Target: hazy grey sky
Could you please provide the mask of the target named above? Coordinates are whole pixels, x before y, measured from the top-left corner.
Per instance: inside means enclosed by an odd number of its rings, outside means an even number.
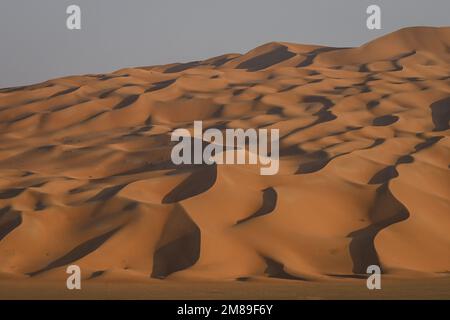
[[[34,83],[61,76],[75,74],[108,72],[128,66],[140,66],[197,60],[232,52],[242,53],[268,41],[282,41],[339,46],[357,46],[374,38],[402,27],[422,25],[439,26],[450,25],[450,0],[445,0],[0,0],[0,88]],[[382,9],[382,31],[371,31],[366,28],[366,9],[369,4],[379,4]],[[82,30],[72,32],[66,28],[66,7],[72,4],[80,5],[82,12]]]

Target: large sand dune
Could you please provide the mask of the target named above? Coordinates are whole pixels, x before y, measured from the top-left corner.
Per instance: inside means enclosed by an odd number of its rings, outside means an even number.
[[[333,48],[285,43],[269,43],[244,54],[229,54],[207,60],[181,64],[123,69],[109,74],[73,76],[52,80],[36,85],[0,90],[0,279],[65,279],[67,265],[76,264],[82,268],[84,279],[121,279],[137,281],[150,278],[193,281],[274,279],[269,281],[350,279],[365,273],[368,265],[379,264],[385,274],[395,277],[442,277],[450,271],[450,28],[419,27],[400,30],[357,48]],[[176,128],[192,128],[193,120],[203,120],[204,126],[220,128],[278,128],[280,132],[280,172],[273,176],[261,176],[256,165],[208,165],[174,166],[170,159],[170,133]]]

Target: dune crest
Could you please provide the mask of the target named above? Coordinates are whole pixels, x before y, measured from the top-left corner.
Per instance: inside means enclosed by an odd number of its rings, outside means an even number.
[[[183,280],[239,280],[271,278],[296,280],[339,279],[364,274],[368,265],[379,264],[384,273],[395,275],[440,275],[450,271],[450,128],[450,28],[417,27],[400,30],[357,48],[335,48],[274,42],[259,47],[245,54],[227,54],[203,61],[124,69],[109,74],[72,76],[23,87],[0,89],[0,277],[66,278],[65,267],[70,264],[80,265],[86,278],[131,277]],[[170,133],[177,128],[192,129],[194,120],[201,120],[207,128],[274,128],[280,130],[280,170],[276,176],[260,176],[258,165],[174,165],[170,158],[171,148]]]

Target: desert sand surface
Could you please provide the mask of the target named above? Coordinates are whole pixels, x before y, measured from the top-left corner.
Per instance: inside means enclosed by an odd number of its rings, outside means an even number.
[[[260,280],[246,282],[238,281],[216,282],[212,281],[204,282],[186,282],[165,280],[153,281],[147,279],[136,281],[94,281],[84,282],[80,290],[68,290],[63,282],[25,281],[16,282],[12,281],[5,281],[1,283],[4,290],[0,291],[0,299],[20,299],[47,300],[51,299],[66,300],[77,300],[81,299],[98,300],[227,300],[367,300],[396,300],[400,299],[417,300],[450,300],[450,277],[437,279],[412,279],[405,281],[384,279],[381,290],[367,290],[365,280],[313,282],[303,282],[275,279],[271,281]]]
[[[127,68],[109,74],[70,76],[23,87],[0,89],[0,298],[41,297],[142,298],[311,298],[449,298],[450,286],[450,28],[417,27],[402,29],[355,48],[335,48],[279,42],[268,43],[243,54],[228,54],[202,61],[147,67]],[[195,120],[201,120],[207,128],[263,128],[280,130],[280,171],[274,176],[261,176],[257,165],[174,165],[171,160],[171,132],[177,128],[191,129]],[[365,287],[366,267],[373,264],[380,265],[386,281],[384,293],[372,293]],[[85,294],[65,290],[66,266],[75,264],[81,267]]]

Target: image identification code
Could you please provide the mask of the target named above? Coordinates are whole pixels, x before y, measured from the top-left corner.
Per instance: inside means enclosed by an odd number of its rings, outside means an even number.
[[[186,304],[177,308],[177,315],[198,315],[207,318],[212,314],[229,315],[271,315],[273,305],[257,304],[224,304],[220,305],[220,308],[209,306],[190,306]]]

